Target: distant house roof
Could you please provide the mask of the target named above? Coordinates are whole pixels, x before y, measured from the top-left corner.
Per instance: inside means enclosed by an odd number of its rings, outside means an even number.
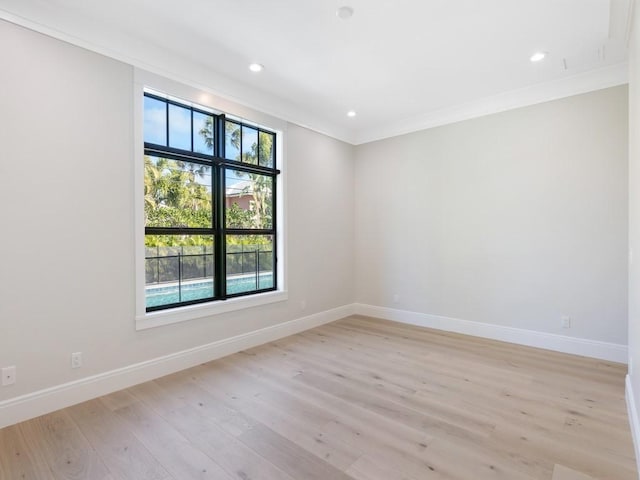
[[[252,186],[253,188],[253,182],[249,180],[244,180],[227,187],[225,192],[227,197],[238,197],[248,195],[252,195],[253,193]]]

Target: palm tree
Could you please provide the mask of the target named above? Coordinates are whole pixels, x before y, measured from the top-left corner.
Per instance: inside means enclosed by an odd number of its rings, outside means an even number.
[[[271,177],[263,175],[238,171],[238,175],[247,176],[251,182],[250,190],[253,200],[253,218],[252,222],[254,228],[262,228],[271,223],[272,186]],[[273,150],[273,134],[262,134],[258,130],[259,141],[254,142],[249,149],[245,148],[241,151],[241,142],[242,128],[239,124],[232,122],[225,122],[225,134],[230,144],[234,146],[240,153],[237,159],[244,163],[258,165],[261,159],[271,159]],[[204,126],[199,132],[208,147],[213,149],[214,143],[213,117],[208,117]]]

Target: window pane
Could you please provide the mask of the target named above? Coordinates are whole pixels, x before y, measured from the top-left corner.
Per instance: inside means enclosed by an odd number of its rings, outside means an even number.
[[[213,116],[194,111],[193,114],[193,150],[194,152],[212,155],[214,154],[214,125]]]
[[[225,194],[226,224],[227,228],[243,228],[266,229],[272,228],[273,195],[272,197],[273,182],[270,176],[244,172],[236,170],[226,169],[225,174],[225,180],[226,190]]]
[[[145,288],[146,308],[213,297],[214,287],[214,249],[213,236],[199,235],[145,235],[145,257],[146,283]]]
[[[259,132],[259,165],[272,168],[274,165],[274,135],[264,132]]]
[[[274,266],[273,235],[227,235],[226,267],[227,275],[227,295],[271,288],[274,286],[273,270]]]
[[[234,122],[226,121],[225,130],[225,157],[230,160],[240,161],[240,145],[241,141],[240,134],[240,125]]]
[[[198,164],[151,156],[145,156],[144,160],[145,164],[144,186],[145,222],[146,227],[181,227],[212,228],[212,218],[211,167]]]
[[[258,132],[256,129],[242,125],[242,161],[246,163],[254,164],[258,164],[258,154],[257,150],[258,146]]]
[[[166,135],[166,103],[149,97],[144,96],[144,142],[166,146],[167,142]]]
[[[189,109],[169,104],[169,147],[192,151],[191,150],[191,110]]]

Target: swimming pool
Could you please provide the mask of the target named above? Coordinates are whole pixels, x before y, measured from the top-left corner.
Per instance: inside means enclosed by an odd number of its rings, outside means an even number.
[[[213,296],[213,279],[207,280],[187,281],[182,283],[181,290],[178,283],[165,284],[159,285],[147,285],[145,289],[146,301],[146,307],[152,307],[176,303],[182,301],[188,301],[211,297]],[[273,285],[273,276],[272,272],[266,272],[259,275],[258,284],[256,287],[256,275],[241,275],[227,278],[227,293],[232,294],[253,291],[259,289],[271,288]]]

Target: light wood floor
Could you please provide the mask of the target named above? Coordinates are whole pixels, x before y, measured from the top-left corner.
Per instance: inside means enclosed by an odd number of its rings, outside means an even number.
[[[360,480],[485,479],[532,480],[638,480],[624,399],[624,376],[627,369],[622,365],[354,316],[316,329],[0,430],[0,479],[121,479]]]

